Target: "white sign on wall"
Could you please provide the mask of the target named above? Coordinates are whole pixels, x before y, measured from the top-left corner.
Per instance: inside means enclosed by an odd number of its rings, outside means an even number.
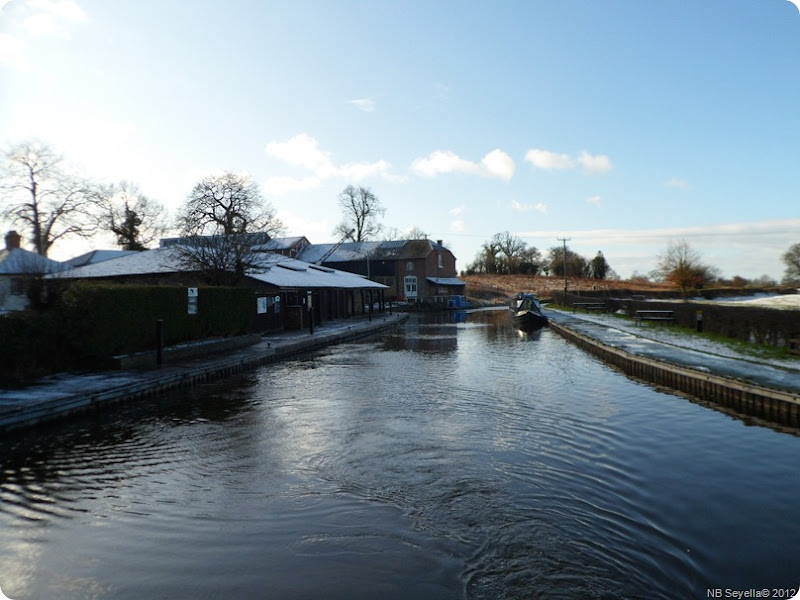
[[[198,310],[198,288],[194,287],[189,287],[191,288],[187,288],[187,297],[188,301],[187,310],[188,314],[193,315],[197,314]]]

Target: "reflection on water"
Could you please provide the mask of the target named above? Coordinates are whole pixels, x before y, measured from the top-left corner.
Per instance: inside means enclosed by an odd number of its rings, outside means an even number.
[[[706,588],[754,589],[795,586],[800,564],[794,551],[800,528],[794,516],[800,481],[796,474],[800,438],[741,422],[625,378],[545,329],[527,334],[512,328],[506,310],[413,316],[406,327],[366,341],[344,345],[181,394],[11,436],[0,440],[0,586],[10,598],[410,598],[706,598]]]

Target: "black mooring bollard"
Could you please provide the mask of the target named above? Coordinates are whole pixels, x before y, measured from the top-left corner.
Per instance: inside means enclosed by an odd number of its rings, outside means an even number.
[[[164,319],[156,319],[156,362],[159,367],[162,365],[163,361],[164,333],[163,330]]]

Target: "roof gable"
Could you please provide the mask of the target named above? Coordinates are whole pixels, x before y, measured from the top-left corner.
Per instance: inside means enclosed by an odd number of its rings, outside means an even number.
[[[7,275],[29,275],[55,273],[64,269],[64,264],[33,252],[19,248],[15,248],[10,250],[4,250],[0,251],[0,274]]]

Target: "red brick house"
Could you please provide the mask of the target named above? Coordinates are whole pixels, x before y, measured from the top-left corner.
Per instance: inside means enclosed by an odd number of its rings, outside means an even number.
[[[427,239],[377,242],[358,242],[344,243],[334,249],[335,244],[316,244],[305,246],[298,255],[298,259],[313,263],[322,260],[324,266],[363,275],[390,288],[386,293],[389,299],[430,304],[443,304],[447,306],[461,306],[466,282],[457,278],[456,259],[452,252],[442,245],[441,239],[435,242]]]

